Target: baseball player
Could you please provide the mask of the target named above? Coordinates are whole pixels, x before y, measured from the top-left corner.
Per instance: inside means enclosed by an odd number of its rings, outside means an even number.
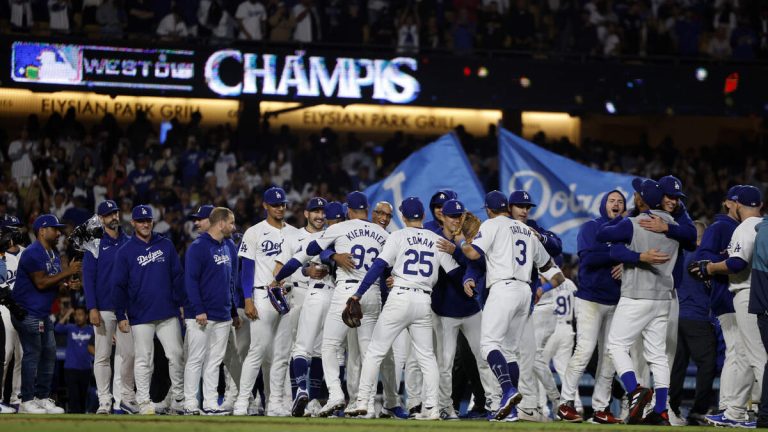
[[[318,258],[292,278],[293,291],[302,291],[304,305],[299,309],[293,303],[293,313],[298,313],[296,336],[291,355],[291,374],[298,388],[293,402],[292,415],[301,418],[312,396],[316,398],[317,394],[310,395],[308,385],[310,365],[313,357],[319,357],[319,349],[315,353],[315,346],[319,347],[322,326],[332,295],[334,284],[325,265]],[[305,248],[308,243],[320,236],[325,224],[325,207],[328,203],[325,199],[317,197],[309,200],[304,215],[307,221],[306,227],[297,231],[293,236],[287,238],[281,253],[276,259],[278,269],[296,253]]]
[[[99,399],[97,414],[111,414],[112,398],[110,388],[112,373],[110,364],[113,337],[116,343],[116,355],[121,356],[122,360],[119,376],[122,388],[114,390],[120,393],[120,409],[128,413],[135,414],[139,412],[135,401],[133,364],[134,360],[133,338],[128,334],[117,331],[117,320],[115,309],[112,280],[116,255],[119,248],[130,239],[120,228],[120,209],[114,201],[107,200],[100,203],[97,208],[97,213],[100,219],[104,233],[97,246],[96,256],[89,249],[84,253],[83,264],[83,285],[90,321],[94,327],[95,338],[94,373]]]
[[[644,228],[639,222],[653,218],[647,212],[635,217],[614,219],[598,229],[597,240],[601,242],[626,243],[629,250],[639,252],[655,248],[671,257],[670,261],[652,266],[625,264],[622,276],[621,297],[614,313],[626,319],[612,321],[608,339],[608,352],[629,396],[629,423],[641,423],[655,425],[669,425],[666,405],[669,382],[669,364],[666,355],[666,343],[667,325],[674,282],[672,274],[679,247],[679,242],[667,236]],[[653,398],[653,391],[638,384],[629,350],[641,333],[643,338],[645,358],[653,372],[656,396],[656,404],[651,412],[643,419],[644,408]],[[645,180],[640,185],[640,200],[648,206],[652,215],[660,218],[670,226],[677,224],[668,212],[661,210],[664,193],[660,185],[652,180]]]
[[[172,396],[171,411],[179,414],[183,413],[184,386],[183,343],[178,319],[180,310],[185,300],[183,270],[174,245],[169,239],[153,233],[153,215],[151,207],[144,205],[133,207],[131,224],[136,232],[117,252],[113,269],[114,305],[120,331],[132,335],[134,343],[134,369],[137,401],[139,405],[139,413],[143,415],[155,415],[155,409],[149,394],[151,377],[153,370],[154,340],[156,335],[162,345],[169,363]]]
[[[693,276],[705,279],[713,274],[729,274],[729,290],[735,294],[733,300],[739,337],[742,341],[736,348],[743,350],[734,354],[745,358],[748,368],[744,371],[751,381],[755,381],[758,388],[762,385],[766,354],[759,331],[756,316],[748,312],[751,278],[751,263],[757,234],[755,228],[761,221],[762,195],[756,187],[746,185],[738,188],[735,196],[730,197],[735,203],[735,213],[741,222],[734,231],[728,247],[729,259],[715,263],[706,261],[699,261],[692,269]],[[751,395],[750,391],[740,391],[723,413],[705,416],[711,424],[720,426],[743,427],[754,427],[755,422],[749,420],[746,411],[746,405]]]
[[[452,370],[456,354],[458,331],[462,332],[469,343],[471,353],[475,358],[486,401],[485,405],[490,405],[500,391],[498,383],[482,355],[480,347],[481,331],[481,311],[480,302],[473,296],[467,296],[460,283],[456,285],[452,279],[441,273],[432,292],[433,327],[436,335],[436,352],[440,374],[439,395],[440,417],[444,420],[453,420],[458,419],[454,409],[451,394],[453,387]],[[442,237],[438,244],[441,250],[452,254],[453,258],[460,264],[462,274],[466,271],[467,260],[453,242],[461,227],[462,217],[466,211],[464,204],[452,198],[444,203],[441,210],[443,225],[436,234]]]
[[[306,249],[295,256],[282,268],[275,278],[277,284],[288,277],[312,257],[318,255],[325,249],[333,247],[336,254],[349,254],[354,262],[352,268],[340,267],[337,270],[336,288],[324,325],[322,349],[323,371],[329,391],[329,399],[318,415],[325,417],[345,406],[345,402],[339,379],[339,365],[337,354],[350,329],[341,321],[341,314],[349,298],[355,291],[366,272],[380,253],[389,234],[378,225],[368,221],[368,200],[362,192],[355,191],[348,194],[347,199],[349,220],[336,224],[324,231],[321,237],[309,243]],[[360,327],[356,329],[359,352],[365,353],[370,342],[375,323],[381,310],[380,290],[370,290],[362,299],[363,320]],[[374,408],[370,407],[369,412],[373,414]]]
[[[239,326],[236,311],[233,307],[235,266],[236,257],[225,241],[234,232],[235,226],[234,216],[230,209],[222,208],[214,208],[209,215],[209,229],[203,233],[190,245],[185,255],[185,288],[187,296],[185,325],[189,349],[184,372],[184,410],[187,415],[199,415],[198,392],[201,371],[203,380],[203,403],[202,412],[207,415],[220,415],[229,413],[219,408],[217,388],[219,380],[219,369],[224,357],[231,325]]]
[[[400,209],[406,227],[390,235],[383,250],[368,271],[359,287],[351,299],[358,302],[383,273],[386,268],[391,267],[395,284],[374,329],[372,340],[364,356],[361,377],[361,383],[356,405],[351,411],[352,415],[365,415],[372,404],[380,365],[395,339],[405,328],[411,335],[413,350],[422,373],[424,385],[423,409],[418,419],[429,420],[440,420],[440,413],[437,396],[439,376],[433,349],[431,298],[431,291],[437,280],[439,266],[457,280],[461,275],[461,268],[451,256],[438,250],[437,243],[440,237],[433,232],[423,229],[424,207],[419,198],[409,197],[402,202]]]
[[[738,331],[733,303],[733,293],[728,290],[728,276],[715,274],[711,279],[710,306],[712,313],[718,319],[726,346],[725,357],[720,376],[719,410],[723,411],[729,406],[735,404],[735,400],[743,392],[749,392],[752,386],[752,382],[746,371],[747,366],[745,359],[735,353],[744,351],[739,347],[742,341]],[[695,253],[694,261],[707,260],[716,263],[728,259],[727,251],[733,232],[739,224],[739,217],[736,212],[737,204],[733,197],[737,196],[738,189],[742,185],[735,185],[728,190],[723,200],[723,207],[725,213],[716,215],[715,220],[704,232],[699,249]],[[705,417],[707,411],[699,412],[691,411],[688,417],[688,425],[709,425]]]
[[[241,324],[245,322],[243,294],[239,276],[239,261],[237,257],[238,249],[230,235],[223,240],[234,260],[232,261],[233,269],[233,276],[232,280],[234,293],[233,301],[237,312],[237,318],[232,320],[236,322],[239,320],[240,324],[231,328],[226,352],[224,357],[226,386],[224,400],[219,408],[224,411],[233,411],[234,403],[238,393],[237,385],[241,375],[242,362],[246,356],[250,340],[249,330],[247,326]],[[214,205],[202,205],[193,213],[189,216],[193,221],[195,230],[199,235],[208,231],[211,225],[209,217],[214,208]]]
[[[450,189],[443,189],[437,191],[430,199],[429,209],[433,217],[434,218],[424,224],[424,228],[434,232],[439,232],[442,228],[443,220],[442,207],[446,201],[453,199],[458,199],[458,196],[456,192]]]
[[[268,218],[246,230],[238,252],[241,259],[241,277],[245,301],[245,312],[250,330],[250,342],[249,349],[243,364],[243,369],[240,381],[239,392],[234,408],[233,415],[247,415],[251,393],[260,369],[266,358],[270,356],[269,350],[279,323],[279,315],[269,298],[267,291],[271,282],[276,258],[280,255],[284,241],[284,234],[296,230],[284,223],[287,200],[285,192],[282,188],[273,187],[264,192],[264,207]]]
[[[757,315],[757,320],[763,347],[768,346],[768,231],[766,227],[765,219],[755,227],[758,231],[755,242],[752,266],[752,278],[750,291],[749,308],[749,313]],[[768,428],[768,406],[761,404],[756,421],[756,428]],[[761,400],[768,400],[768,386],[762,386]]]
[[[544,335],[541,328],[534,321],[535,317],[531,314],[525,322],[525,327],[521,334],[522,338],[518,346],[520,350],[518,354],[519,365],[520,389],[525,396],[517,408],[519,419],[528,421],[541,422],[550,421],[543,415],[543,411],[539,404],[538,390],[540,381],[544,385],[548,397],[552,402],[553,406],[559,406],[559,394],[551,372],[548,366],[536,368],[537,339],[543,339]],[[552,258],[559,257],[562,252],[562,244],[560,239],[553,233],[538,225],[536,221],[529,218],[530,210],[536,206],[527,191],[520,190],[511,192],[508,202],[510,214],[512,218],[532,228],[534,233]],[[540,282],[535,268],[531,278],[532,282],[531,287],[534,292],[538,289]],[[514,417],[505,420],[513,421]]]
[[[513,385],[507,359],[513,359],[518,350],[524,328],[531,306],[531,289],[529,285],[534,266],[541,271],[543,276],[550,281],[541,291],[546,291],[559,285],[564,279],[558,268],[554,266],[547,252],[533,229],[510,217],[507,199],[501,192],[493,191],[486,195],[485,203],[488,220],[483,222],[476,237],[460,244],[462,251],[471,261],[484,257],[486,264],[486,279],[490,292],[482,315],[481,334],[481,349],[502,389],[502,396],[495,419],[504,420],[524,396]],[[464,285],[467,292],[475,287],[475,281],[467,280]]]
[[[5,354],[2,372],[4,378],[8,376],[8,369],[12,357],[14,360],[14,367],[12,372],[11,385],[11,393],[9,399],[10,405],[17,406],[20,404],[22,351],[18,333],[11,323],[10,313],[5,306],[0,306],[0,312],[5,323]],[[14,289],[20,254],[24,251],[24,247],[17,243],[21,234],[20,229],[24,226],[17,217],[10,215],[5,215],[0,222],[5,227],[16,230],[17,232],[13,242],[4,255],[6,267],[6,271],[5,282],[11,290]],[[0,389],[0,395],[4,392]]]
[[[562,381],[561,398],[563,402],[558,409],[558,418],[568,422],[581,422],[582,418],[576,409],[574,402],[577,398],[578,384],[599,341],[598,362],[592,399],[592,406],[595,412],[592,422],[608,424],[622,423],[610,412],[611,385],[615,369],[606,355],[607,336],[614,316],[615,309],[620,297],[620,280],[614,277],[614,268],[619,264],[610,257],[609,245],[596,240],[597,229],[603,224],[621,216],[625,210],[625,197],[619,190],[612,190],[603,196],[600,207],[601,216],[583,224],[577,237],[579,261],[579,289],[575,294],[575,308],[577,340],[575,350],[569,361],[564,374],[559,373]]]

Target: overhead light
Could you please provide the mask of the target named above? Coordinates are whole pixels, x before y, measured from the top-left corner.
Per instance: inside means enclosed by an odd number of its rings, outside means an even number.
[[[528,78],[524,76],[522,76],[519,81],[521,87],[525,88],[529,88],[531,85],[531,80]]]
[[[615,106],[613,102],[611,101],[607,101],[605,102],[605,106],[606,112],[608,112],[610,114],[615,114],[617,111]]]
[[[706,80],[708,76],[708,72],[706,68],[700,67],[696,69],[695,74],[696,79],[700,82],[702,82]]]

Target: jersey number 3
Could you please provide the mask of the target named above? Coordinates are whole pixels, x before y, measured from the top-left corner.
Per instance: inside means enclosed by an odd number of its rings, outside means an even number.
[[[515,244],[516,246],[520,246],[520,255],[519,257],[515,257],[516,262],[521,266],[525,265],[525,264],[527,260],[526,256],[527,250],[527,244],[522,240],[518,240]]]
[[[424,277],[431,277],[433,270],[432,262],[428,258],[434,257],[434,252],[424,251],[420,252],[416,250],[410,249],[403,254],[409,259],[404,264],[403,269],[403,273],[409,275],[415,275],[420,274]],[[410,267],[418,264],[418,269],[414,270]]]
[[[364,268],[365,270],[369,270],[372,263],[378,256],[379,252],[376,248],[370,248],[367,250],[361,245],[356,245],[351,248],[350,253],[352,257],[356,260],[355,268],[357,269]],[[370,259],[365,259],[370,256]]]

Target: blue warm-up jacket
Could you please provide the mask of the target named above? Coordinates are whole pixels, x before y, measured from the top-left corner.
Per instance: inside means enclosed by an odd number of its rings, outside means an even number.
[[[89,251],[85,252],[82,263],[83,285],[87,310],[95,308],[99,310],[111,311],[115,310],[113,291],[113,273],[115,258],[120,247],[131,238],[119,230],[118,238],[114,239],[105,233],[99,241],[98,259]]]
[[[185,318],[192,318],[205,312],[208,320],[221,322],[230,320],[232,316],[234,300],[234,270],[237,256],[233,254],[224,240],[220,242],[214,239],[207,233],[202,233],[188,248],[185,257],[184,283],[187,299],[185,306]]]

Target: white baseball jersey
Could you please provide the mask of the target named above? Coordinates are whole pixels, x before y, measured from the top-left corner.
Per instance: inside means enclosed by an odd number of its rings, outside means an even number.
[[[449,255],[438,250],[437,243],[440,237],[431,231],[421,228],[406,227],[391,234],[388,239],[379,257],[392,267],[392,274],[395,286],[421,289],[430,293],[438,278],[438,266],[442,267],[446,272],[450,272],[460,265]]]
[[[559,324],[568,323],[572,322],[574,314],[574,309],[575,303],[574,298],[574,294],[577,288],[573,281],[569,279],[565,279],[563,283],[548,292],[552,294],[554,305],[554,314],[557,316]]]
[[[545,265],[551,258],[531,228],[520,222],[511,218],[503,216],[497,216],[482,223],[472,245],[482,250],[485,255],[486,265],[486,280],[489,287],[498,281],[514,279],[526,283],[530,283],[534,263],[537,269]]]
[[[341,267],[337,268],[336,281],[353,280],[362,280],[373,262],[380,254],[389,235],[381,226],[362,219],[354,219],[338,223],[328,228],[316,241],[322,249],[326,249],[332,245],[337,253],[350,253],[355,263],[355,268],[349,271]]]
[[[21,254],[25,249],[23,246],[19,246],[19,250],[15,255],[6,251],[5,256],[6,265],[7,269],[6,282],[11,290],[14,288],[15,284],[19,261]]]
[[[305,228],[295,230],[291,235],[285,235],[285,242],[283,246],[281,254],[277,257],[276,261],[285,264],[297,253],[306,249],[307,245],[312,241],[317,239],[322,235],[323,231],[311,233]],[[329,275],[321,280],[312,279],[302,274],[301,271],[297,271],[290,278],[292,282],[298,283],[304,286],[312,286],[317,283],[321,282],[330,287],[334,287],[334,283],[333,278]],[[311,262],[318,265],[322,265],[319,255],[311,258]]]
[[[743,289],[749,289],[751,282],[751,265],[755,241],[757,233],[755,229],[756,225],[764,220],[760,217],[749,217],[740,223],[733,233],[727,249],[729,257],[735,257],[743,259],[748,264],[743,270],[738,273],[729,275],[729,291],[736,292]]]
[[[255,262],[255,270],[253,287],[261,287],[268,286],[274,279],[273,273],[276,260],[281,253],[285,235],[289,235],[297,229],[289,225],[285,225],[282,230],[274,227],[265,220],[248,229],[244,234],[238,254],[238,256],[250,259]]]

